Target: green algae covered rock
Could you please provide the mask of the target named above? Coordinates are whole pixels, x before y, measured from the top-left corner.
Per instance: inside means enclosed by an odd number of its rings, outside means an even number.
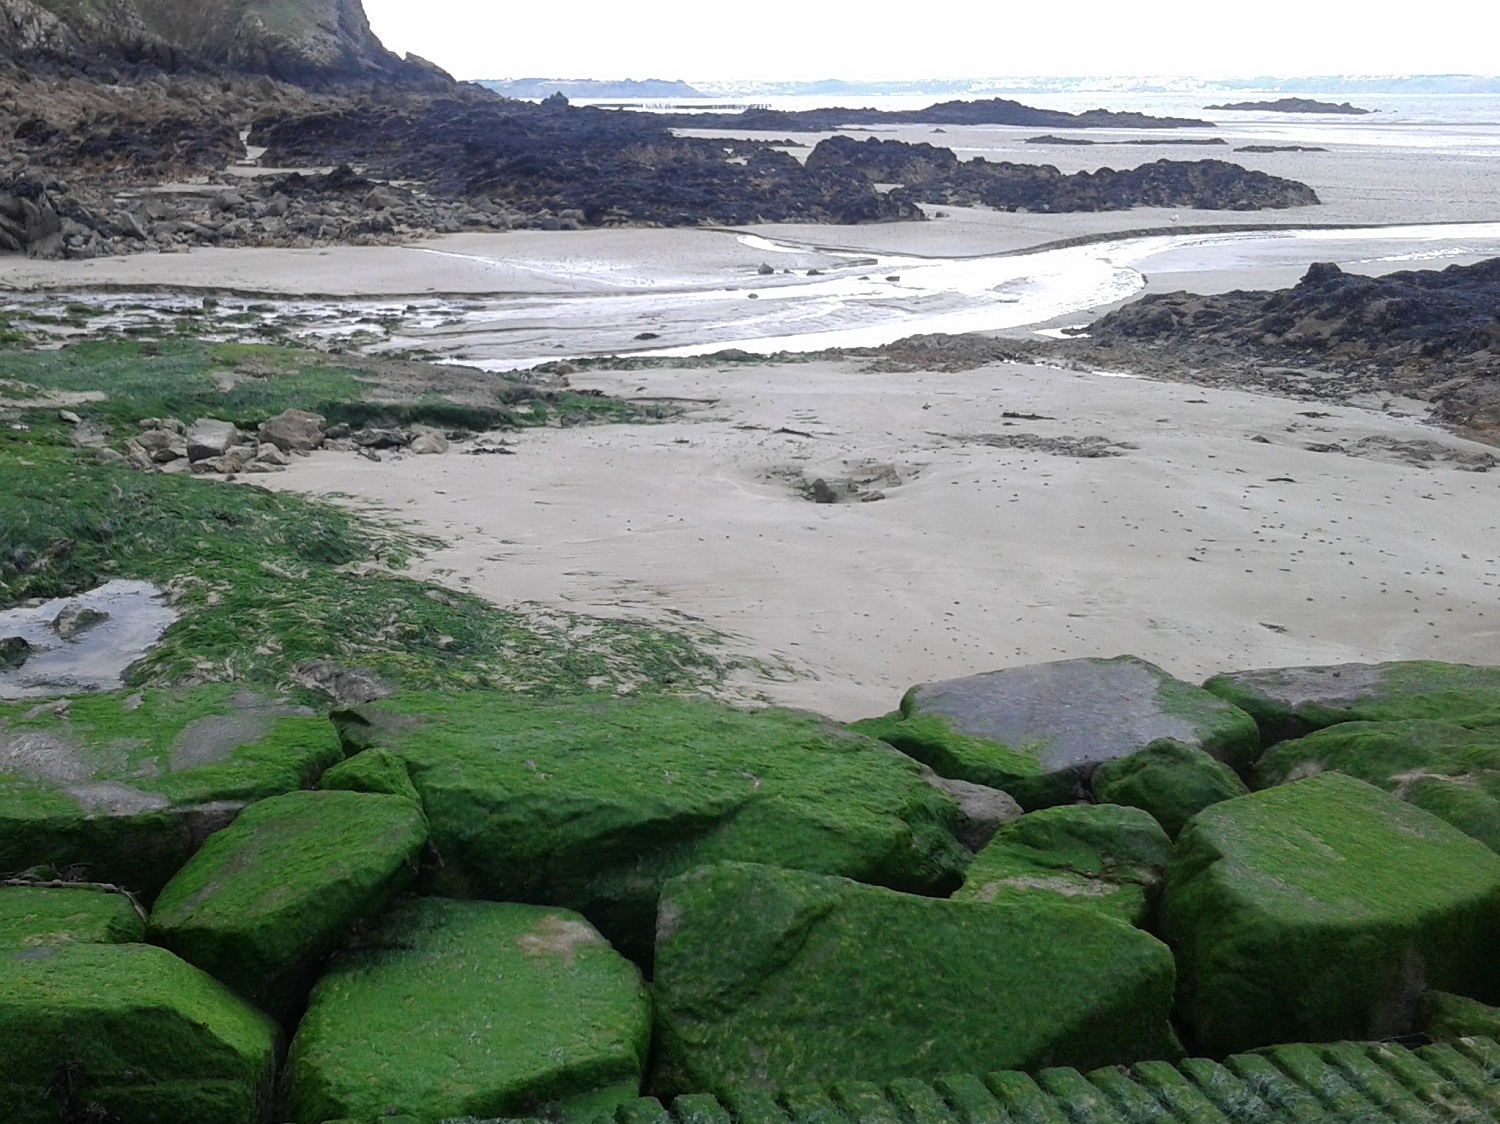
[[[1037,811],[1003,825],[966,872],[965,882],[954,898],[1022,905],[1040,900],[1058,901],[1099,911],[1137,926],[1144,926],[1161,880],[1161,871],[1172,856],[1172,843],[1159,824],[1146,811],[1117,805],[1068,805]]]
[[[1150,813],[1170,836],[1175,837],[1190,818],[1209,805],[1248,793],[1246,785],[1232,769],[1204,752],[1170,739],[1161,739],[1137,753],[1103,763],[1095,771],[1092,780],[1093,795],[1097,802],[1135,807]]]
[[[419,808],[406,798],[344,791],[299,791],[261,801],[247,808],[232,826],[214,835],[162,891],[150,916],[150,938],[218,978],[241,995],[280,1015],[301,999],[313,963],[334,949],[357,921],[374,916],[415,878],[418,856],[426,841],[426,823]]]
[[[1431,661],[1408,661],[1377,664],[1351,664],[1255,670],[1211,677],[1203,687],[1247,712],[1256,720],[1267,745],[1342,722],[1432,720],[1471,727],[1500,726],[1500,667],[1451,664]]]
[[[66,887],[17,886],[0,888],[0,950],[74,943],[138,943],[144,939],[145,922],[132,901],[124,895],[80,884]]]
[[[308,709],[266,699],[226,684],[78,697],[63,704],[0,704],[0,870],[80,867],[91,879],[119,883],[150,898],[210,833],[224,826],[247,802],[303,787],[342,755],[330,725]]]
[[[297,1124],[316,1124],[339,1117],[367,1122],[406,1115],[425,1124],[448,1117],[518,1116],[546,1111],[582,1119],[605,1115],[616,1105],[638,1097],[650,1039],[650,1004],[638,971],[577,914],[555,908],[424,898],[401,901],[357,949],[341,956],[316,986],[290,1052],[291,1104]]]
[[[1253,721],[1242,711],[1134,656],[1107,659],[1080,659],[1007,669],[961,679],[918,685],[905,694],[899,713],[855,725],[948,776],[1004,789],[1029,809],[1067,802],[1086,792],[1088,775],[1102,762],[1135,753],[1158,739],[1170,738],[1205,751],[1239,769],[1248,768],[1259,753],[1259,738]]]
[[[1430,991],[1424,997],[1420,1031],[1435,1041],[1450,1041],[1461,1038],[1478,1037],[1495,1038],[1500,1035],[1500,1009],[1467,997],[1439,991]]]
[[[420,798],[410,778],[405,760],[399,755],[385,749],[372,749],[356,754],[325,772],[319,782],[319,787],[328,790],[342,790],[403,796],[420,804]]]
[[[904,889],[942,893],[956,888],[969,855],[954,836],[963,823],[955,801],[922,781],[919,765],[879,743],[812,716],[779,710],[746,712],[704,701],[679,699],[595,700],[540,704],[495,691],[459,694],[410,694],[334,714],[341,736],[352,751],[386,748],[403,758],[429,819],[441,862],[433,890],[449,896],[555,904],[582,911],[624,953],[641,964],[649,961],[658,890],[665,879],[695,865],[720,859],[743,859],[836,874]]]
[[[1164,931],[1177,948],[1183,987],[1179,1012],[1194,1029],[1198,1047],[1215,1054],[1280,1042],[1392,1037],[1414,1031],[1422,993],[1427,987],[1490,999],[1500,987],[1491,952],[1500,940],[1500,857],[1446,823],[1368,784],[1335,772],[1210,806],[1189,823],[1177,840],[1177,858],[1167,868],[1162,907]]]
[[[1443,722],[1417,720],[1404,722],[1346,722],[1276,746],[1258,763],[1251,780],[1260,789],[1334,770],[1366,781],[1440,817],[1495,850],[1500,852],[1500,726],[1475,729]]]
[[[1178,1055],[1169,1023],[1174,974],[1171,952],[1153,937],[1109,916],[1047,901],[1021,905],[923,898],[834,878],[752,864],[721,863],[670,880],[662,894],[656,964],[657,1067],[652,1086],[658,1093],[751,1091],[849,1080],[886,1082],[899,1077],[932,1078],[946,1073],[1067,1064],[1091,1066]]]
[[[0,952],[0,1042],[5,1042],[5,1067],[0,1073],[0,1118],[8,1124],[56,1124],[60,1120],[120,1120],[126,1123],[212,1121],[216,1124],[263,1124],[269,1104],[276,1052],[275,1025],[202,972],[161,949],[149,945],[71,943]]]

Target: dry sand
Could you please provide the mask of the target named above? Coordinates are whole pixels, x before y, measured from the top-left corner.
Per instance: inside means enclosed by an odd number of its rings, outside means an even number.
[[[684,613],[730,635],[735,651],[785,665],[783,675],[742,675],[738,692],[850,719],[888,711],[910,684],[1049,659],[1137,653],[1190,680],[1233,668],[1418,657],[1491,663],[1500,647],[1500,472],[1483,474],[1308,450],[1310,444],[1354,446],[1363,437],[1417,439],[1483,451],[1408,418],[1185,385],[1004,365],[962,374],[868,374],[847,363],[595,374],[577,382],[626,395],[707,399],[674,423],[524,432],[515,457],[399,457],[375,465],[347,454],[322,453],[265,482],[278,488],[348,496],[420,522],[450,544],[423,563],[425,572],[503,604],[525,600],[593,613],[669,621]],[[893,464],[903,481],[877,502],[818,506],[802,498],[785,475],[839,477],[866,460]],[[1091,460],[987,445],[966,436],[1104,436],[1138,447]],[[1049,415],[1050,421],[1004,419],[1003,411]]]

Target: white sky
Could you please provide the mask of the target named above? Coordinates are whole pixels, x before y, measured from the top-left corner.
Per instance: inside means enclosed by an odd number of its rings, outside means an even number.
[[[1220,76],[1452,73],[1496,75],[1500,62],[1500,6],[1493,0],[1427,0],[1419,5],[1380,0],[1261,0],[1254,4],[1171,4],[1124,0],[1066,0],[1062,3],[956,0],[940,5],[838,0],[679,0],[543,3],[496,0],[363,0],[373,28],[391,50],[426,56],[461,79],[521,77],[711,79],[893,79],[1043,75],[1187,75]]]

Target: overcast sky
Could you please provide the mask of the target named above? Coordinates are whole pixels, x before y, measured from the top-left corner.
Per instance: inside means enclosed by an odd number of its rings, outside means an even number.
[[[677,0],[642,2],[505,3],[494,0],[363,0],[374,30],[392,50],[423,55],[462,79],[519,77],[713,79],[892,79],[1042,75],[1187,75],[1220,76],[1449,73],[1500,73],[1500,5],[1493,0],[1436,0],[1398,6],[1388,0],[1336,1],[1264,0],[1252,5],[1167,4],[1101,0],[1017,4],[998,0],[950,0],[942,4],[846,2],[842,0],[757,0],[735,3]]]

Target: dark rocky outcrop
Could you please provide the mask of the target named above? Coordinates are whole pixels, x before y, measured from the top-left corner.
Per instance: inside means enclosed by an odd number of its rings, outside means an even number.
[[[1206,111],[1262,111],[1286,113],[1366,115],[1375,111],[1354,106],[1347,102],[1335,103],[1297,97],[1289,97],[1274,100],[1248,101],[1205,106]]]
[[[1035,108],[1006,98],[948,101],[913,110],[888,111],[865,108],[828,107],[802,111],[788,111],[754,108],[735,113],[685,114],[672,115],[669,120],[675,127],[825,132],[851,126],[914,124],[945,125],[1002,125],[1039,128],[1144,128],[1161,129],[1211,127],[1212,122],[1190,118],[1156,117],[1134,112],[1118,112],[1096,109],[1078,113]]]
[[[1140,206],[1187,207],[1209,210],[1255,210],[1317,205],[1318,195],[1306,185],[1213,159],[1188,162],[1161,160],[1133,169],[1062,174],[1055,166],[989,162],[982,158],[961,162],[949,149],[872,137],[860,142],[844,135],[822,140],[808,157],[807,169],[825,172],[856,172],[872,182],[902,184],[904,190],[891,193],[891,197],[909,197],[916,202],[962,206],[979,205],[1012,211],[1055,212],[1117,210]]]

